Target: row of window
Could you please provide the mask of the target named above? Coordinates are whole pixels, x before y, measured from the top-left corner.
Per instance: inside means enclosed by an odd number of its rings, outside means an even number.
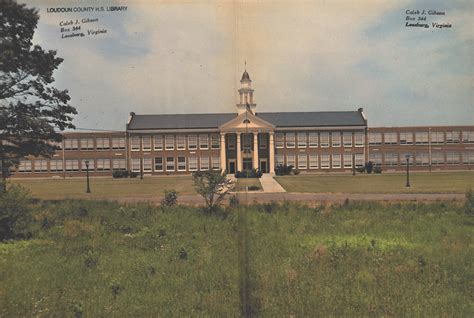
[[[404,154],[392,153],[383,153],[369,153],[369,160],[376,165],[382,165],[382,161],[385,166],[406,166],[407,163],[406,158],[407,154],[409,157],[408,165],[425,166],[429,166],[430,162],[430,158],[429,153],[408,153]],[[474,152],[461,152],[433,152],[431,155],[431,165],[454,165],[461,164],[470,165],[474,164]]]
[[[356,167],[362,167],[364,164],[364,154],[354,154],[354,156],[351,154],[331,154],[333,155],[323,153],[318,156],[318,154],[300,154],[296,155],[292,154],[285,155],[275,155],[275,165],[281,165],[285,164],[287,165],[291,165],[299,169],[314,169],[345,168],[353,168],[353,160]]]
[[[144,173],[153,172],[161,172],[188,171],[192,172],[193,171],[219,170],[220,168],[220,157],[196,156],[188,156],[190,157],[180,156],[176,157],[170,156],[165,157],[139,158],[131,159],[131,170],[134,172],[142,172],[142,168]]]
[[[126,159],[78,159],[56,160],[38,159],[33,161],[29,160],[21,160],[17,169],[18,172],[52,172],[75,171],[86,171],[86,161],[88,161],[89,171],[102,171],[121,170],[126,170]]]
[[[460,142],[469,144],[474,142],[474,131],[455,131],[445,132],[435,131],[430,133],[426,131],[424,132],[383,132],[369,132],[369,145],[393,144],[408,145],[416,144],[421,145],[428,145],[431,141],[431,144],[459,144]]]
[[[104,138],[72,138],[71,139],[67,138],[64,139],[64,150],[107,150],[111,149],[118,150],[122,150],[126,148],[126,143],[125,138],[119,137],[115,138]],[[62,148],[62,144],[60,143],[55,144],[60,148]]]
[[[198,135],[171,135],[137,136],[132,136],[130,139],[130,146],[132,151],[141,151],[139,150],[148,151],[153,150],[157,151],[168,150],[197,150],[198,148],[202,150],[213,149],[220,149],[220,138],[219,134],[200,134]]]
[[[286,132],[288,133],[275,133],[275,148],[308,148],[317,148],[319,145],[321,148],[334,147],[352,147],[353,145],[356,147],[364,147],[364,132],[319,132],[304,132],[292,133]]]

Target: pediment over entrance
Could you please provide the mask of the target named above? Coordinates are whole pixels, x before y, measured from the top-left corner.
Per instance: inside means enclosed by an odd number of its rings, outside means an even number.
[[[275,127],[274,125],[256,116],[247,110],[247,111],[241,114],[224,124],[218,127],[222,131],[243,131],[247,129],[250,130],[272,131]]]

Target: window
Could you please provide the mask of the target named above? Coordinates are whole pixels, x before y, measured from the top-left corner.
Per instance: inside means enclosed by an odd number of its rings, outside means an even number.
[[[333,132],[331,133],[332,137],[332,147],[340,147],[341,145],[341,133],[339,132]]]
[[[162,135],[155,135],[154,138],[154,150],[157,151],[162,151],[163,149],[163,139]]]
[[[369,141],[369,145],[381,145],[382,143],[382,133],[378,132],[370,132],[368,135]]]
[[[284,165],[285,164],[284,160],[284,156],[280,154],[276,154],[278,155],[275,155],[275,160],[276,166],[280,165]]]
[[[398,164],[398,154],[396,153],[385,153],[384,156],[384,164],[387,166],[397,166]]]
[[[297,134],[298,148],[306,148],[307,146],[307,137],[305,132],[298,132]]]
[[[414,164],[414,159],[413,154],[409,153],[402,153],[404,154],[400,154],[400,165],[402,166],[406,166],[407,164],[406,156],[408,155],[409,156],[408,163],[410,166]]]
[[[32,164],[30,160],[27,160],[21,159],[18,168],[18,172],[31,172],[32,170]]]
[[[133,158],[135,159],[131,159],[131,168],[132,172],[141,172],[141,160],[138,158]]]
[[[154,162],[155,168],[153,169],[157,172],[162,172],[163,170],[163,157],[156,157],[154,158]]]
[[[413,144],[413,133],[411,132],[400,132],[400,144],[403,145],[409,145]]]
[[[95,169],[95,164],[94,166],[95,160],[93,159],[81,159],[81,170],[83,171],[87,171],[86,162],[87,160],[88,162],[89,167],[88,170],[90,171],[94,171]]]
[[[92,138],[83,138],[80,140],[81,150],[93,150],[94,148],[94,139]]]
[[[110,171],[110,159],[97,159],[97,171]]]
[[[305,154],[298,154],[298,169],[307,169],[307,155]]]
[[[201,150],[205,150],[209,148],[209,144],[208,135],[204,134],[200,134],[199,137],[199,147]]]
[[[112,162],[112,166],[113,170],[126,170],[126,160],[124,159],[113,159]]]
[[[65,150],[77,150],[78,148],[78,139],[65,139],[64,142],[65,146]]]
[[[142,150],[146,151],[150,151],[151,149],[151,137],[149,136],[142,136]]]
[[[174,171],[175,169],[175,162],[174,157],[166,157],[166,171]]]
[[[178,171],[186,171],[186,157],[182,156],[178,156]]]
[[[99,150],[103,150],[110,149],[110,142],[109,138],[96,138],[96,149]]]
[[[463,143],[474,143],[474,131],[463,131],[462,133],[462,137]]]
[[[309,157],[309,168],[312,169],[317,169],[318,167],[318,155],[316,154],[310,154]]]
[[[61,160],[50,160],[50,171],[53,172],[58,172],[63,171],[63,161]]]
[[[380,153],[370,153],[369,157],[369,161],[371,161],[372,162],[374,166],[381,166],[382,164],[382,154]]]
[[[220,147],[220,136],[217,134],[212,134],[211,137],[211,148],[214,149],[219,149]]]
[[[332,168],[341,168],[341,155],[339,154],[332,154]]]
[[[140,149],[140,138],[137,136],[135,136],[130,138],[131,146],[131,150],[134,151],[139,151]]]
[[[429,143],[428,140],[428,132],[415,132],[415,144],[423,144],[425,145]]]
[[[309,132],[309,147],[312,148],[317,148],[318,146],[318,133],[316,132]]]
[[[456,152],[448,152],[446,155],[446,162],[448,165],[452,165],[459,164],[460,162],[460,153]]]
[[[125,149],[125,138],[112,138],[112,149],[118,150],[119,149]]]
[[[296,167],[295,159],[295,155],[291,154],[287,154],[287,166],[288,166],[292,165],[290,166]]]
[[[346,154],[344,154],[344,159],[343,157],[344,162],[343,165],[344,163],[344,168],[352,168],[352,155],[348,153]]]
[[[431,161],[432,165],[444,165],[445,161],[444,153],[440,152],[433,152],[431,157]]]
[[[176,142],[177,150],[185,150],[186,148],[186,139],[185,135],[177,135],[176,138]]]
[[[364,145],[364,133],[362,132],[356,132],[355,131],[354,136],[355,147],[363,147]]]
[[[470,165],[474,165],[474,152],[470,151],[472,152],[464,152],[463,155],[463,164]]]
[[[174,150],[174,135],[165,135],[165,150]]]
[[[460,141],[460,132],[458,131],[454,131],[450,132],[446,132],[446,143],[449,144],[458,144]]]
[[[295,148],[295,133],[286,133],[286,148]]]
[[[364,154],[363,154],[357,153],[359,154],[355,154],[355,164],[356,168],[360,168],[364,166],[365,162],[364,158]]]
[[[188,150],[196,150],[197,148],[197,135],[188,135]]]
[[[190,158],[189,156],[188,169],[190,171],[197,171],[198,164],[197,161],[197,157],[195,156],[191,156]]]
[[[151,172],[152,170],[152,158],[143,158],[143,171],[146,172]]]
[[[211,158],[211,166],[212,170],[220,170],[220,157],[216,156]]]
[[[228,149],[235,149],[236,147],[236,135],[232,134],[228,134],[227,137],[227,141]]]
[[[79,169],[79,160],[71,159],[73,160],[65,160],[65,170],[68,171],[78,171]]]
[[[329,133],[327,132],[321,132],[320,135],[320,145],[322,148],[326,148],[329,147]]]
[[[416,153],[415,158],[415,165],[418,166],[428,166],[429,164],[429,154],[427,153]]]
[[[34,163],[34,171],[37,172],[44,172],[48,171],[47,164],[47,160],[43,160],[44,159],[40,160],[35,160]]]
[[[328,154],[321,154],[321,169],[326,169],[330,168],[330,155]]]
[[[282,133],[275,133],[275,147],[278,148],[283,148],[284,146],[284,134]]]
[[[352,132],[344,132],[343,135],[343,143],[344,147],[352,147]]]
[[[444,139],[444,132],[431,132],[431,143],[434,144],[444,144],[445,140]]]
[[[262,149],[266,149],[267,147],[267,135],[265,134],[259,134],[259,148]]]
[[[209,157],[205,156],[201,156],[200,159],[200,169],[201,171],[205,170],[209,170]]]
[[[252,134],[242,134],[242,139],[243,149],[246,150],[251,150],[252,140]]]
[[[397,137],[397,133],[395,132],[385,132],[384,135],[384,144],[397,144],[398,142]]]

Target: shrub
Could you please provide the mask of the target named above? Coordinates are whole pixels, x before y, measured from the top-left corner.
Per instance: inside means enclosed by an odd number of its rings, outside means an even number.
[[[234,181],[227,179],[226,173],[221,171],[201,171],[193,173],[194,186],[196,190],[205,200],[206,208],[208,212],[213,212],[217,209],[221,202],[229,192],[233,190],[235,185]]]
[[[262,189],[258,186],[254,185],[250,186],[248,188],[249,191],[256,191]]]
[[[236,178],[259,178],[262,176],[262,172],[259,170],[253,169],[251,170],[237,171],[235,175]]]
[[[293,172],[294,175],[299,175],[300,173],[300,171],[298,169],[294,169]]]
[[[137,178],[139,174],[138,172],[134,172],[130,171],[129,173],[129,177],[132,178]]]
[[[29,205],[31,200],[29,191],[23,187],[18,185],[12,185],[8,191],[0,194],[0,240],[28,238],[31,234],[29,231],[29,227],[32,222],[32,217]]]
[[[294,167],[295,166],[291,165],[287,166],[286,164],[282,165],[283,164],[279,164],[275,169],[275,174],[278,175],[290,175]]]
[[[161,201],[161,206],[166,207],[172,207],[176,205],[177,205],[178,197],[178,193],[174,190],[165,190],[164,193],[165,193],[164,197]]]
[[[357,166],[356,171],[360,173],[365,173],[366,171],[366,167],[364,166],[360,167],[358,167]]]
[[[474,191],[471,189],[467,191],[465,196],[466,198],[464,209],[465,213],[469,215],[474,216]]]
[[[114,170],[112,173],[113,178],[128,178],[129,176],[129,172],[126,170]]]
[[[231,196],[229,200],[229,204],[231,207],[235,207],[239,206],[240,202],[239,198],[235,195],[233,196]]]
[[[373,167],[374,169],[373,163],[372,161],[368,161],[366,164],[366,171],[369,175],[370,174],[373,172]]]
[[[380,166],[376,166],[373,168],[373,172],[377,174],[383,173],[382,172],[382,168]]]

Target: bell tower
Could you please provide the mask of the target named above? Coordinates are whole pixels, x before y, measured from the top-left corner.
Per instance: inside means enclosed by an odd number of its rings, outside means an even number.
[[[247,71],[245,70],[243,74],[240,82],[242,87],[238,90],[240,99],[238,104],[237,102],[238,115],[239,114],[243,113],[248,109],[253,113],[255,113],[256,104],[253,99],[253,94],[254,90],[251,87],[251,82],[252,82],[249,75]]]

